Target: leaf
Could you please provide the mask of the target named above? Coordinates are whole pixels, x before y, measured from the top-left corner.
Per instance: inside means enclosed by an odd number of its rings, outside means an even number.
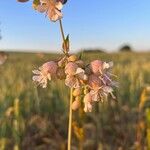
[[[64,42],[63,43],[62,47],[65,54],[69,52],[70,46],[69,36],[68,34]]]

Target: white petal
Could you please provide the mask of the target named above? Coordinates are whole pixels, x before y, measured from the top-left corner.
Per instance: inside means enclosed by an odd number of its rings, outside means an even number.
[[[38,70],[34,70],[32,71],[34,74],[38,74],[36,75],[40,74],[40,71]]]
[[[57,2],[55,6],[58,10],[61,10],[63,8],[63,4],[61,2]]]
[[[85,71],[81,68],[77,68],[76,73],[74,74],[84,73]]]
[[[40,3],[49,4],[49,0],[40,0]]]
[[[104,92],[108,93],[112,93],[113,91],[113,89],[112,88],[108,86],[104,86],[103,89]]]
[[[104,62],[103,65],[103,69],[108,69],[112,67],[113,67],[113,62],[109,62],[109,63]]]
[[[43,12],[47,11],[47,6],[45,5],[38,5],[36,8],[36,10],[42,13],[45,13]]]

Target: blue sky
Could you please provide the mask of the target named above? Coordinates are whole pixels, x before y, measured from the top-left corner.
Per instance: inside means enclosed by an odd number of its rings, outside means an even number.
[[[102,48],[111,51],[117,50],[122,44],[127,43],[131,44],[135,50],[149,50],[150,48],[150,0],[94,0],[96,1],[88,0],[69,0],[67,4],[64,6],[63,13],[64,15],[63,22],[66,34],[70,34],[71,45],[71,49],[75,51],[82,48]],[[0,18],[1,26],[0,24],[1,32],[3,38],[0,42],[0,49],[28,50],[52,51],[59,51],[61,48],[61,39],[59,30],[59,26],[58,22],[52,23],[43,15],[33,10],[31,6],[31,2],[25,3],[24,4],[16,2],[16,0],[0,0]]]

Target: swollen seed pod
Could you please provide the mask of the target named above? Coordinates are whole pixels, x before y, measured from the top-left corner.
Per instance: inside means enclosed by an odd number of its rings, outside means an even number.
[[[78,60],[77,56],[75,55],[71,55],[68,59],[69,62],[74,62]]]
[[[73,102],[71,107],[73,111],[74,110],[75,111],[76,110],[80,107],[81,103],[82,102],[78,99]]]
[[[80,88],[78,88],[73,91],[73,95],[74,97],[78,96],[82,94],[82,89]]]
[[[89,91],[87,87],[84,87],[84,91],[83,92],[85,96]]]
[[[78,97],[75,97],[75,100],[81,101],[81,97],[80,96],[76,96]]]

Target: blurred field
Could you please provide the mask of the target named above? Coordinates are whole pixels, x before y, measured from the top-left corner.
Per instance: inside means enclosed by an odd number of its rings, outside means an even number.
[[[36,68],[46,61],[60,57],[55,54],[36,54],[14,53],[9,53],[8,59],[4,64],[0,66],[0,150],[66,150],[67,134],[67,128],[68,120],[67,116],[68,108],[68,101],[69,93],[67,87],[64,86],[63,81],[51,82],[46,90],[34,85],[32,81],[32,70]],[[114,53],[110,54],[102,53],[86,53],[82,55],[83,59],[89,62],[94,59],[101,59],[107,61],[114,61],[114,67],[113,72],[117,75],[117,79],[119,83],[119,88],[114,90],[117,97],[117,101],[115,101],[110,98],[107,103],[96,105],[93,113],[86,114],[81,110],[74,112],[73,123],[73,136],[72,149],[75,150],[142,150],[150,150],[150,70],[150,53],[134,53],[130,52],[128,53],[122,52],[124,53]]]

